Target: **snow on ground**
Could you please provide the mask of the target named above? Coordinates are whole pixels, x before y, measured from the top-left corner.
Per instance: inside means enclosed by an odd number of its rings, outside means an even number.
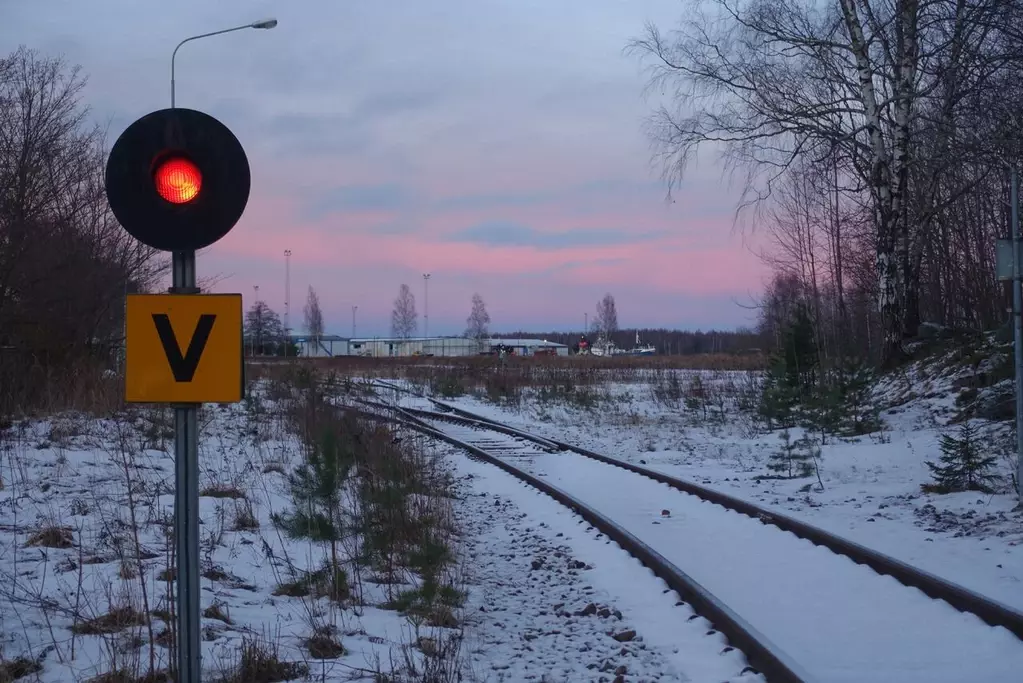
[[[0,666],[23,657],[22,667],[41,670],[19,680],[49,683],[85,680],[121,669],[137,674],[168,667],[169,585],[174,475],[171,413],[163,410],[140,410],[131,417],[103,420],[73,415],[16,425],[0,441]],[[207,405],[201,412],[200,458],[203,663],[205,671],[224,675],[238,660],[244,638],[278,650],[279,659],[295,663],[292,674],[307,670],[319,680],[373,680],[373,673],[421,656],[407,645],[422,635],[433,638],[444,629],[415,628],[403,614],[378,607],[389,598],[387,585],[361,580],[362,606],[277,594],[279,586],[322,564],[326,551],[305,541],[288,539],[271,524],[271,514],[292,507],[285,476],[301,457],[301,445],[271,403],[256,401],[228,406]],[[315,630],[330,637],[320,638],[320,660],[306,643]],[[341,642],[345,654],[330,653],[332,640]]]
[[[955,376],[935,377],[915,366],[905,374],[880,384],[877,400],[895,406],[881,413],[886,427],[879,433],[852,439],[828,438],[822,449],[820,471],[825,491],[818,491],[816,477],[791,480],[757,479],[772,474],[765,466],[770,455],[779,449],[779,434],[758,432],[750,418],[731,406],[707,408],[709,419],[682,406],[670,410],[653,399],[653,387],[645,382],[607,384],[590,390],[599,398],[595,406],[586,409],[562,402],[529,400],[512,409],[467,395],[447,402],[537,434],[555,438],[691,480],[773,508],[880,551],[1023,610],[1023,512],[1015,509],[1015,495],[968,493],[937,495],[922,493],[919,485],[931,481],[925,462],[939,460],[939,435],[956,431],[948,422],[956,403],[949,390]],[[744,373],[685,371],[685,375],[701,374],[708,384],[744,382]],[[803,432],[794,428],[793,441]],[[422,399],[404,399],[422,405]]]
[[[806,670],[814,680],[842,683],[950,683],[1008,680],[1023,668],[1023,643],[1005,629],[993,629],[972,614],[966,614],[839,555],[745,515],[722,508],[658,482],[570,452],[515,456],[514,463],[598,510],[655,549],[729,606]]]
[[[449,456],[462,478],[460,512],[466,524],[469,562],[476,575],[467,610],[473,617],[477,640],[473,645],[470,658],[474,681],[498,682],[539,681],[686,681],[713,683],[763,681],[762,676],[742,672],[746,661],[737,651],[729,650],[722,635],[708,630],[708,622],[699,617],[643,565],[563,506],[499,469],[454,452]]]

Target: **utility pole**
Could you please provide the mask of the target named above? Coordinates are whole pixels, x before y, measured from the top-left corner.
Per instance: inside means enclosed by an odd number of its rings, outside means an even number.
[[[428,337],[428,326],[429,322],[428,307],[428,282],[431,276],[430,272],[423,274],[424,284],[424,337]]]
[[[261,337],[262,331],[262,321],[261,319],[262,311],[257,311],[257,315],[259,315],[258,326],[256,330],[253,330],[252,343],[252,356],[256,357],[257,340],[257,336]],[[259,285],[254,285],[255,300],[254,304],[259,302]],[[263,341],[259,338],[259,342]]]
[[[356,314],[358,307],[357,305],[352,305],[352,338],[354,339],[356,336]]]
[[[287,357],[288,349],[290,342],[290,329],[289,325],[290,319],[290,259],[292,252],[289,248],[285,252],[285,292],[284,315],[284,330],[285,334],[284,347],[284,356]]]
[[[1021,506],[1023,506],[1023,294],[1021,290],[1020,235],[1019,212],[1019,184],[1017,168],[1014,164],[1011,169],[1011,222],[1013,258],[1013,277],[1012,282],[1013,296],[1014,345],[1015,379],[1017,459],[1016,481],[1018,494]]]
[[[585,336],[589,333],[588,322],[588,312],[584,312],[584,330],[583,332]]]

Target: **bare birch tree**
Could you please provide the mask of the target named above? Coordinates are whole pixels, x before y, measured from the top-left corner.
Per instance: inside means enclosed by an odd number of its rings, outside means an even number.
[[[405,339],[412,338],[418,329],[418,317],[415,302],[415,298],[407,284],[401,284],[398,296],[394,301],[394,307],[392,311],[391,332],[395,338]]]
[[[938,211],[966,188],[947,186],[950,152],[960,105],[1016,57],[1006,50],[1018,11],[1009,0],[981,0],[969,4],[955,0],[828,0],[822,3],[780,3],[767,0],[710,0],[692,11],[680,30],[667,36],[651,25],[629,48],[651,60],[651,84],[672,99],[652,117],[649,131],[657,146],[670,192],[677,187],[698,148],[706,144],[722,147],[729,168],[746,172],[747,190],[744,206],[769,198],[782,174],[800,157],[819,162],[830,158],[868,202],[874,224],[873,239],[877,302],[883,329],[883,355],[887,360],[899,356],[903,335],[915,333],[919,318],[919,279],[923,252]],[[928,148],[916,144],[918,138],[929,133],[935,143]]]
[[[602,300],[598,302],[595,320],[595,325],[598,333],[608,340],[610,340],[612,334],[619,329],[615,299],[612,294],[606,293]]]
[[[485,341],[489,336],[489,326],[491,319],[486,307],[483,299],[480,294],[474,293],[472,300],[472,308],[467,320],[467,328],[465,333],[465,337],[476,341],[480,351],[484,351],[483,346]]]
[[[324,321],[318,295],[312,286],[308,287],[307,300],[304,309],[304,322],[307,333],[312,337],[314,345],[318,346],[320,339],[323,335],[324,331]]]

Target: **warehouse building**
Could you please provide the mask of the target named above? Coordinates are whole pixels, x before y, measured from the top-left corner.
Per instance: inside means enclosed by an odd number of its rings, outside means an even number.
[[[366,338],[349,340],[349,355],[381,357],[438,356],[444,357],[478,355],[481,349],[481,345],[475,340],[458,337],[426,337],[422,338]],[[487,341],[482,346],[483,351],[490,348]]]
[[[299,357],[306,358],[317,358],[349,355],[349,339],[336,335],[324,335],[318,338],[299,336],[293,336],[292,340],[299,350]]]
[[[493,339],[489,342],[492,348],[500,345],[511,349],[514,354],[521,356],[550,355],[565,356],[569,355],[569,349],[567,345],[538,339]]]
[[[407,357],[416,356],[457,357],[472,356],[491,352],[500,346],[519,356],[546,355],[567,356],[569,351],[566,345],[535,339],[496,339],[480,341],[458,337],[388,338],[350,338],[333,335],[325,335],[315,339],[305,336],[296,336],[292,338],[299,351],[299,357],[316,358],[347,356],[378,357]]]

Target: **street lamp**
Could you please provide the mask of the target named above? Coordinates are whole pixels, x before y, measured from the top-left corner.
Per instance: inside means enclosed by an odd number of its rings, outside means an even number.
[[[286,261],[285,284],[284,322],[285,341],[284,350],[284,356],[287,357],[288,346],[290,345],[290,337],[291,333],[290,324],[290,260],[292,252],[289,248],[284,251]]]
[[[176,455],[175,459],[176,479],[179,483],[175,494],[174,511],[177,560],[177,664],[175,680],[179,683],[201,683],[200,594],[198,544],[199,528],[198,511],[197,412],[195,406],[175,407]],[[195,251],[174,251],[172,260],[173,274],[173,291],[195,288]],[[175,108],[175,63],[177,51],[187,42],[248,28],[269,29],[277,25],[277,19],[263,19],[245,25],[188,37],[175,46],[171,59],[171,109]]]
[[[175,48],[172,54],[171,67],[171,109],[175,108],[175,60],[178,49],[185,43],[202,38],[213,36],[245,29],[271,29],[277,26],[278,21],[273,18],[267,18],[244,25],[198,35],[189,37],[181,41]]]
[[[430,273],[423,274],[424,284],[424,338],[428,337],[428,323],[429,319],[428,312],[428,282],[431,275]]]

